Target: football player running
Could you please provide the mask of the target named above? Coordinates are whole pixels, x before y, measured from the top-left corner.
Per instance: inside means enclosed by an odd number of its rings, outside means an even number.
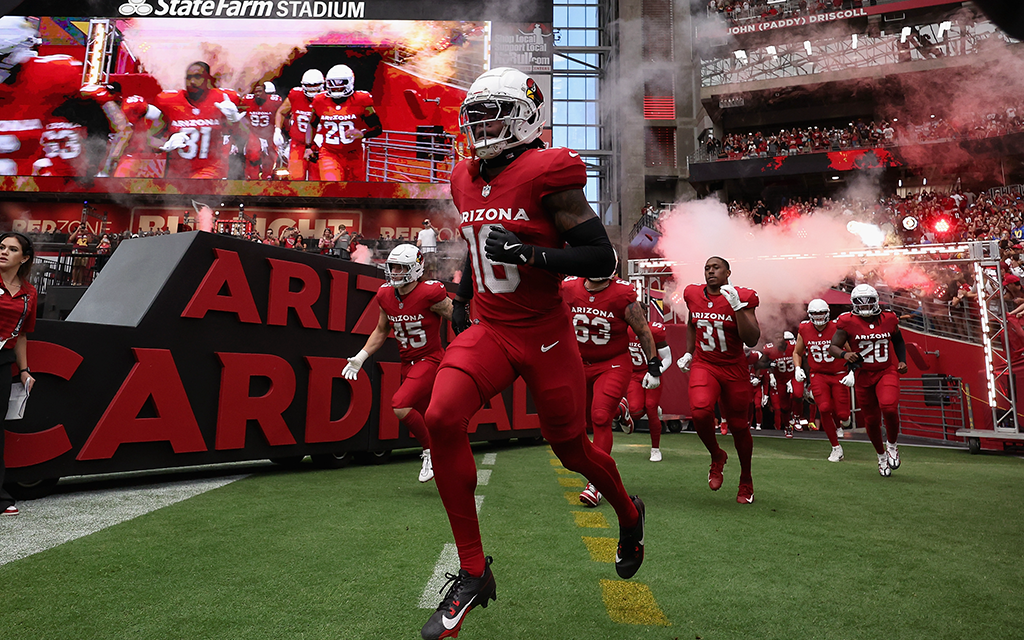
[[[366,171],[363,139],[374,137],[383,133],[381,122],[374,109],[372,96],[367,91],[355,91],[355,75],[347,65],[334,65],[325,76],[325,93],[317,95],[312,99],[312,112],[309,126],[305,133],[305,148],[304,158],[309,162],[318,162],[320,179],[327,181],[366,181]],[[317,153],[313,151],[314,135],[322,127],[323,141]]]
[[[272,145],[275,119],[277,111],[281,108],[283,100],[276,92],[276,86],[271,82],[263,82],[256,85],[252,93],[242,97],[240,108],[248,122],[249,135],[245,148],[245,179],[250,180],[266,180],[272,178],[277,159],[276,147]]]
[[[617,278],[614,272],[609,276],[598,278],[583,278],[571,276],[562,283],[562,296],[569,308],[583,364],[586,381],[586,423],[592,428],[594,446],[610,455],[612,448],[612,419],[627,389],[632,369],[627,331],[631,330],[639,335],[645,365],[656,356],[654,341],[638,301],[636,290],[627,282]],[[589,482],[579,496],[580,502],[589,507],[597,507],[603,495]],[[659,367],[645,378],[645,384],[655,388],[660,385],[661,371]]]
[[[165,178],[224,179],[228,174],[228,146],[223,143],[225,135],[232,133],[236,125],[245,130],[244,115],[238,111],[235,92],[216,88],[209,64],[197,60],[186,69],[185,89],[163,92],[157,95],[153,103],[162,113],[166,121],[169,136],[159,149],[168,152]]]
[[[0,16],[0,124],[0,175],[33,175],[33,162],[40,157],[45,123],[50,122],[53,111],[70,98],[77,98],[82,84],[83,64],[68,55],[38,56],[35,50],[40,41],[36,27],[22,16]]]
[[[391,251],[385,264],[385,271],[388,282],[379,288],[375,298],[380,308],[378,323],[361,350],[351,358],[343,370],[345,379],[355,380],[364,362],[382,346],[392,330],[398,342],[401,365],[401,385],[392,399],[392,407],[399,420],[404,423],[423,448],[419,482],[426,482],[433,478],[429,435],[423,417],[444,350],[440,338],[441,319],[451,320],[452,303],[443,284],[435,280],[420,281],[423,274],[423,260],[421,252],[414,244],[400,244]]]
[[[477,157],[458,162],[451,176],[452,198],[461,218],[460,232],[468,245],[466,264],[453,307],[453,327],[458,333],[443,358],[427,414],[437,486],[452,528],[461,564],[437,610],[420,631],[426,640],[457,635],[468,611],[495,598],[495,580],[482,545],[474,495],[477,473],[467,431],[470,417],[490,399],[521,375],[533,396],[542,434],[565,467],[582,475],[601,492],[618,515],[619,541],[614,564],[619,577],[629,578],[641,567],[644,550],[644,503],[626,493],[613,459],[591,443],[585,432],[585,375],[573,326],[560,292],[561,274],[588,277],[607,276],[615,267],[615,255],[602,223],[588,203],[583,190],[587,169],[577,153],[564,148],[546,148],[539,138],[543,125],[541,91],[533,79],[512,68],[496,68],[482,74],[471,86],[460,111],[460,125]],[[470,321],[470,299],[477,322]]]
[[[822,417],[822,425],[832,447],[828,460],[832,462],[838,462],[844,459],[843,449],[838,440],[837,423],[842,427],[849,426],[851,411],[851,399],[849,389],[841,384],[841,379],[846,371],[844,359],[833,356],[828,350],[838,326],[835,320],[830,321],[829,305],[823,299],[813,299],[808,305],[807,311],[809,319],[801,322],[793,355],[796,381],[801,383],[808,379],[803,366],[805,361],[809,370],[809,385],[816,404]]]
[[[620,421],[631,433],[635,420],[639,420],[646,412],[648,420],[651,442],[650,462],[661,462],[660,440],[662,429],[659,412],[662,387],[649,384],[649,376],[653,374],[649,369],[648,362],[652,359],[647,357],[641,341],[631,327],[628,335],[632,369],[625,402],[620,404]],[[661,374],[672,364],[671,351],[667,341],[667,331],[661,322],[652,322],[647,325],[652,336],[658,356],[661,360]]]
[[[737,502],[745,505],[754,501],[751,465],[753,443],[749,422],[749,407],[753,395],[744,346],[754,347],[760,339],[761,332],[755,313],[759,301],[755,291],[730,284],[731,269],[725,258],[714,256],[707,260],[704,269],[705,285],[691,284],[684,289],[684,300],[689,312],[687,324],[687,352],[676,362],[681,369],[689,371],[689,396],[694,428],[711,455],[708,483],[713,492],[721,488],[727,455],[718,445],[715,429],[715,403],[719,403],[723,418],[729,425],[741,466]]]
[[[866,431],[878,455],[878,469],[881,476],[889,478],[892,470],[900,467],[901,462],[897,444],[899,432],[899,375],[906,373],[906,346],[899,328],[899,320],[894,312],[880,310],[878,292],[868,284],[856,285],[851,294],[852,311],[844,313],[837,318],[837,328],[829,346],[829,355],[845,360],[851,370],[842,381],[848,386],[853,386],[858,406],[862,413]],[[886,441],[883,446],[881,425],[884,418],[886,429]],[[848,344],[853,350],[846,350]]]
[[[787,336],[793,337],[791,332],[785,331],[776,342],[766,344],[761,359],[757,366],[761,368],[770,368],[769,378],[771,391],[770,396],[774,415],[775,429],[783,429],[787,438],[793,438],[793,412],[795,395],[793,386],[794,378],[794,368],[792,355],[795,347],[795,340],[790,340]]]
[[[316,163],[305,158],[305,139],[312,115],[312,100],[324,91],[324,74],[316,69],[306,70],[301,79],[301,86],[291,89],[275,116],[274,144],[283,156],[287,152],[289,180],[319,180],[319,171]],[[314,144],[311,148],[311,155],[318,155],[316,136],[318,132],[314,131]],[[287,144],[285,133],[287,123]]]

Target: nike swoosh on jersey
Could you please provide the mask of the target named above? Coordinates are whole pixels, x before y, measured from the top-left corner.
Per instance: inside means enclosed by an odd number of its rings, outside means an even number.
[[[465,613],[471,608],[477,596],[475,595],[455,617],[450,619],[442,615],[442,623],[446,630],[450,630],[457,627]]]
[[[611,365],[610,369],[611,368],[619,368],[622,366],[620,365]]]
[[[556,346],[559,342],[560,341],[555,341],[557,342],[550,344],[552,345],[542,345],[541,348],[541,352],[544,353],[548,352],[551,349]]]

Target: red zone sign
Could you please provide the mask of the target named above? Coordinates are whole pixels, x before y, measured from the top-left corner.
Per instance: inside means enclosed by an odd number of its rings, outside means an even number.
[[[390,400],[400,384],[400,367],[393,339],[366,364],[355,382],[344,379],[341,371],[376,325],[379,308],[372,297],[383,282],[373,267],[196,232],[168,252],[151,238],[130,241],[134,251],[159,273],[161,263],[171,265],[151,301],[134,301],[147,307],[140,321],[130,323],[108,298],[124,278],[140,279],[138,261],[115,254],[103,272],[107,290],[95,283],[79,307],[113,311],[108,318],[94,317],[88,322],[40,320],[29,344],[29,361],[38,382],[22,421],[7,424],[5,456],[10,481],[26,482],[63,476],[323,453],[390,449],[417,446],[392,412]],[[539,423],[521,378],[474,417],[469,429],[475,441],[539,436]],[[120,290],[132,295],[128,284]]]

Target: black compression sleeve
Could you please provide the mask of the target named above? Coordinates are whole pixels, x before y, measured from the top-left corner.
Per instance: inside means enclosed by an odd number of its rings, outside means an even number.
[[[462,273],[461,279],[457,287],[456,296],[461,300],[466,301],[470,300],[473,296],[472,276],[471,272],[472,268],[471,253],[467,251],[467,255]]]
[[[563,233],[561,238],[571,245],[561,249],[534,246],[534,266],[562,274],[597,278],[609,276],[615,268],[615,254],[604,227],[599,218],[595,217],[579,224]]]
[[[891,335],[891,339],[899,363],[906,363],[906,345],[901,333]]]

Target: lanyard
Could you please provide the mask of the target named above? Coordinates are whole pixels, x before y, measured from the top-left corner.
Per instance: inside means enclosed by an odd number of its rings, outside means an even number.
[[[29,299],[30,297],[27,293],[23,296],[24,300],[24,306],[23,311],[11,336],[8,338],[0,340],[0,349],[7,343],[6,342],[19,336],[21,328],[25,319],[26,318],[29,306]]]

